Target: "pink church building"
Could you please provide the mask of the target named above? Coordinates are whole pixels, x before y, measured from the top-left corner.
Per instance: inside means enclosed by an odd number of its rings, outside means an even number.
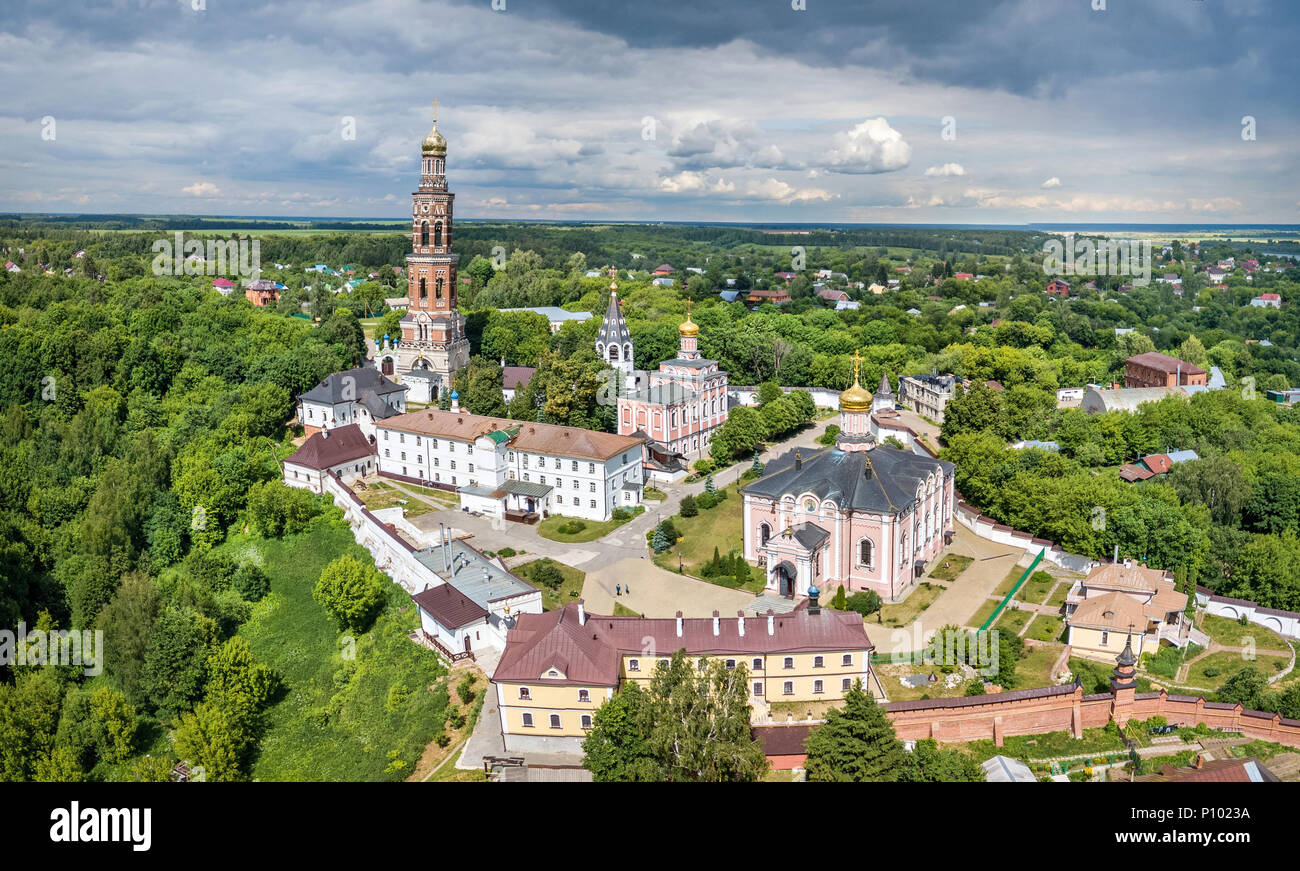
[[[764,477],[743,489],[744,557],[766,568],[767,592],[794,598],[806,597],[812,585],[828,597],[840,585],[848,592],[874,590],[885,599],[898,599],[945,547],[953,530],[954,466],[929,456],[878,444],[871,432],[872,395],[857,381],[859,359],[855,353],[855,383],[840,396],[842,430],[835,447],[805,456],[798,450],[769,463]]]
[[[617,405],[619,435],[638,435],[646,438],[647,473],[657,475],[685,469],[682,460],[708,456],[712,436],[726,420],[728,408],[727,392],[728,374],[719,369],[717,361],[704,359],[698,348],[699,327],[690,318],[688,307],[687,320],[679,326],[680,346],[678,357],[662,362],[657,371],[648,373],[648,388],[619,396]],[[607,323],[612,317],[621,323],[622,315],[611,305],[611,313],[606,318]],[[617,325],[609,334],[618,333]]]

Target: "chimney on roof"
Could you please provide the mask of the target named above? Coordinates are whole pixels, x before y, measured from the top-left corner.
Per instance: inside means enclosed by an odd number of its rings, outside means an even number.
[[[774,614],[770,609],[767,616],[767,627],[768,635],[770,636],[774,635]]]
[[[328,439],[329,435],[329,429],[322,429],[320,432],[323,439]]]
[[[720,615],[718,610],[714,610],[712,616],[712,621],[713,635],[718,636],[720,632],[720,625],[719,621]]]
[[[738,633],[740,637],[744,637],[745,633],[745,618],[744,611],[738,611]]]
[[[682,637],[683,633],[683,613],[680,611],[676,611],[676,633],[677,637]]]
[[[802,456],[800,450],[796,450],[795,455],[794,467],[796,471],[800,470],[802,465]]]
[[[578,617],[580,626],[585,625],[586,619],[585,607],[581,600],[577,604]]]

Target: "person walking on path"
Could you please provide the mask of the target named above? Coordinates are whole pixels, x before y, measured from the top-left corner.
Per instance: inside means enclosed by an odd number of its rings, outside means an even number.
[[[621,596],[621,591],[622,589],[621,584],[616,584],[616,597]]]

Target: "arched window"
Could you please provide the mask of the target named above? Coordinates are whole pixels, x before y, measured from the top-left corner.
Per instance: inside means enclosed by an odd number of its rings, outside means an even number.
[[[759,527],[760,547],[767,545],[771,535],[771,527],[766,523],[762,523]]]
[[[427,287],[425,278],[421,277],[419,280],[419,296],[421,300],[427,300]]]
[[[611,362],[617,362],[620,358],[620,346],[616,345],[609,345],[609,358]]]
[[[437,300],[443,299],[443,292],[444,280],[441,276],[436,279],[435,291]]]
[[[873,544],[871,540],[863,538],[860,543],[859,563],[865,566],[869,566],[872,564],[873,550]]]
[[[421,225],[420,242],[421,246],[428,246],[429,242],[429,225],[428,221],[423,221]]]
[[[442,223],[438,222],[435,226],[434,231],[434,246],[442,246],[443,233]]]

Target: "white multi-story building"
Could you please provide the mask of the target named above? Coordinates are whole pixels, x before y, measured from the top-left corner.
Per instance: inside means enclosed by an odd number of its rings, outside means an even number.
[[[614,509],[642,504],[641,439],[572,427],[519,421],[476,415],[460,411],[427,410],[396,416],[380,422],[375,430],[380,474],[458,492],[463,508],[515,520],[554,513],[601,521],[609,519]]]

